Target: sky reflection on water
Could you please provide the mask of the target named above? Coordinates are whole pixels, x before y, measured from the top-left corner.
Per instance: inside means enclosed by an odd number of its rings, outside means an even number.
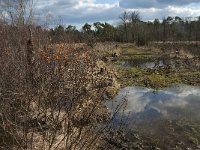
[[[200,115],[200,87],[196,87],[190,86],[183,85],[175,87],[170,87],[163,90],[155,91],[152,89],[145,88],[139,87],[127,87],[120,90],[118,96],[116,96],[114,100],[116,102],[108,102],[107,105],[110,109],[112,111],[114,111],[114,109],[123,99],[127,99],[127,105],[125,110],[124,111],[125,115],[129,115],[129,119],[136,121],[143,120],[148,120],[158,118],[162,118],[177,119],[181,117],[198,119]]]

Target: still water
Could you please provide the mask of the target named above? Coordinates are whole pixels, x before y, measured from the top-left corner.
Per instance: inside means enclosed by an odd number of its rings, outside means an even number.
[[[111,112],[115,113],[116,107],[122,103],[125,103],[121,108],[120,112],[118,114],[119,116],[116,115],[116,122],[118,118],[123,112],[123,115],[128,117],[129,122],[146,121],[161,118],[173,120],[176,119],[184,118],[196,120],[200,120],[200,87],[181,85],[182,86],[170,87],[163,90],[154,91],[156,90],[140,87],[128,87],[121,89],[117,95],[112,102],[108,102],[107,105]]]
[[[200,149],[200,87],[189,86],[183,85],[174,87],[170,87],[163,90],[153,91],[155,90],[141,87],[127,87],[120,90],[119,93],[112,102],[108,102],[107,105],[109,109],[114,116],[113,124],[113,128],[117,128],[122,126],[126,131],[126,135],[130,141],[134,142],[138,140],[144,147],[140,149],[149,149],[149,147],[155,146],[165,150],[176,149],[189,149],[193,150]],[[119,105],[121,106],[119,112],[115,113]],[[131,133],[136,133],[136,136]]]
[[[182,62],[181,60],[181,62],[173,60],[174,59],[169,60],[161,60],[154,62],[143,60],[144,61],[140,60],[136,61],[137,60],[132,60],[122,61],[120,65],[117,66],[124,67],[136,67],[149,68],[151,69],[159,67],[165,67],[169,66],[173,68],[184,67],[182,66],[186,66],[188,65],[184,63],[186,62]]]

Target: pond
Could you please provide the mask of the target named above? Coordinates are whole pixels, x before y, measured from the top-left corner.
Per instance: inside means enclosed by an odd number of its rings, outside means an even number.
[[[122,67],[138,67],[147,68],[151,69],[159,67],[165,67],[169,66],[173,68],[176,68],[185,66],[188,65],[184,63],[186,62],[170,59],[172,60],[159,60],[155,61],[141,60],[130,60],[122,61],[120,65],[117,66]]]
[[[119,92],[112,102],[108,102],[107,105],[109,109],[115,116],[113,121],[116,127],[122,124],[129,133],[134,130],[144,139],[142,140],[148,139],[146,143],[155,142],[157,146],[163,149],[169,149],[177,147],[177,144],[181,142],[183,143],[182,147],[186,146],[190,146],[192,148],[197,148],[200,140],[200,87],[191,86],[183,85],[178,86],[166,88],[166,89],[155,91],[156,90],[136,86],[123,88]],[[116,108],[121,104],[123,104],[120,111],[116,115],[115,112]],[[181,147],[181,145],[178,146]]]
[[[127,87],[120,90],[118,94],[114,99],[112,102],[108,102],[107,105],[110,110],[116,110],[113,108],[116,108],[118,104],[126,99],[127,100],[124,112],[125,115],[129,115],[129,120],[136,121],[146,120],[150,120],[158,118],[178,119],[181,117],[190,117],[190,119],[199,119],[200,121],[200,87],[181,85],[182,86],[170,87],[165,89],[156,91],[155,90],[141,87],[133,86],[135,87]]]

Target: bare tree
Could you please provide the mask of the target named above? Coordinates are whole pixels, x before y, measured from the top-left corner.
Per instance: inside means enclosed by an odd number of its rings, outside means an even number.
[[[126,11],[124,11],[119,17],[122,21],[123,22],[125,35],[126,42],[128,42],[128,37],[127,24],[129,20],[129,13]]]
[[[138,37],[138,28],[140,20],[140,15],[138,11],[134,11],[130,13],[129,18],[129,19],[131,23],[131,33],[133,42],[134,42],[137,34]]]
[[[21,25],[29,24],[29,25],[33,23],[33,0],[2,0],[1,3],[1,8],[7,16],[7,19],[11,21],[9,22],[14,25],[23,26]]]

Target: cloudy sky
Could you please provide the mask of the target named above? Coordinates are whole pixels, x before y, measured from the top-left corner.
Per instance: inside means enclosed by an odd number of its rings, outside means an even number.
[[[153,20],[156,18],[161,19],[164,17],[170,16],[191,17],[195,17],[200,16],[200,0],[36,0],[35,6],[37,10],[37,14],[41,16],[48,14],[46,18],[51,20],[53,23],[52,18],[54,18],[54,23],[61,23],[65,25],[71,24],[78,26],[87,22],[91,23],[98,21],[107,22],[115,24],[119,23],[119,16],[123,11],[128,10],[134,10],[139,11],[141,16],[142,20]]]

